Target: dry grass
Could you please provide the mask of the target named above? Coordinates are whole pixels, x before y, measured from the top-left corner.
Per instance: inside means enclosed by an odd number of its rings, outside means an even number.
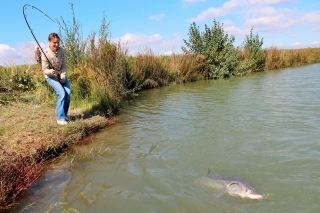
[[[84,110],[71,110],[69,115],[72,121],[66,126],[60,126],[56,124],[55,115],[55,108],[41,105],[35,107],[33,104],[17,103],[1,106],[0,115],[0,121],[1,125],[0,130],[0,209],[6,209],[13,205],[16,199],[23,194],[25,190],[30,184],[34,182],[41,173],[42,163],[59,155],[69,147],[74,144],[82,142],[85,137],[98,130],[114,123],[115,120],[107,119],[102,116],[88,116]]]
[[[310,64],[319,63],[320,61],[320,48],[312,48],[296,49],[282,50],[275,47],[271,47],[266,50],[267,54],[266,62],[265,65],[265,69],[268,70],[272,70],[281,68],[292,67]]]

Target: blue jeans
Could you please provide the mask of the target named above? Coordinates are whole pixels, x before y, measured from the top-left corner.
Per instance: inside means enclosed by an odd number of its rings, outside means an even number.
[[[70,103],[70,99],[71,91],[70,85],[67,78],[65,79],[65,83],[63,84],[60,83],[57,78],[53,77],[47,77],[46,80],[50,86],[54,89],[57,95],[56,112],[57,120],[66,120],[68,116],[68,111]]]

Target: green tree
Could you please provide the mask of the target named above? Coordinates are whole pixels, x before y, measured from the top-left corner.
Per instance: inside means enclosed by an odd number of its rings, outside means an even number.
[[[251,28],[250,33],[250,35],[246,35],[245,39],[243,43],[243,48],[249,55],[248,59],[249,58],[251,66],[251,70],[254,72],[263,71],[265,67],[266,54],[264,50],[262,49],[263,43],[263,38],[260,39],[258,34],[254,35],[253,34],[253,28]]]
[[[199,27],[193,22],[190,27],[188,35],[189,35],[189,40],[183,40],[186,46],[181,49],[186,53],[190,53],[194,55],[203,55],[206,59],[209,65],[204,73],[206,78],[226,78],[230,77],[234,75],[239,75],[239,70],[237,70],[239,63],[239,51],[235,48],[233,44],[235,40],[234,36],[231,36],[225,32],[223,28],[223,24],[221,24],[214,19],[213,21],[213,25],[211,28],[206,25],[205,26],[204,32],[200,32]]]

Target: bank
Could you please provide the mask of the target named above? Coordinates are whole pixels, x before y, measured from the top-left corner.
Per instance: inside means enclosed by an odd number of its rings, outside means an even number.
[[[0,211],[7,210],[14,205],[18,198],[22,196],[27,188],[42,174],[43,166],[47,162],[63,153],[76,144],[86,143],[90,142],[90,135],[100,130],[116,123],[116,119],[98,115],[90,115],[85,109],[70,109],[70,116],[71,120],[67,126],[58,126],[55,119],[55,108],[44,104],[40,105],[31,103],[13,102],[1,106],[0,115],[0,166]]]

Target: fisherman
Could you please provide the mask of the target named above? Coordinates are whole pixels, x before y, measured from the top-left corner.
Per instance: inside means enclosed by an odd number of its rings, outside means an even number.
[[[36,46],[35,56],[35,60],[36,60],[38,64],[41,64],[41,53],[38,46],[37,48]]]
[[[64,49],[60,47],[60,38],[58,34],[54,33],[50,33],[48,38],[49,46],[42,55],[42,69],[44,73],[45,78],[48,83],[55,91],[57,95],[56,112],[57,123],[60,125],[64,125],[68,124],[69,119],[68,114],[69,106],[70,102],[71,88],[66,75],[67,68],[66,63],[65,57],[65,53]]]

